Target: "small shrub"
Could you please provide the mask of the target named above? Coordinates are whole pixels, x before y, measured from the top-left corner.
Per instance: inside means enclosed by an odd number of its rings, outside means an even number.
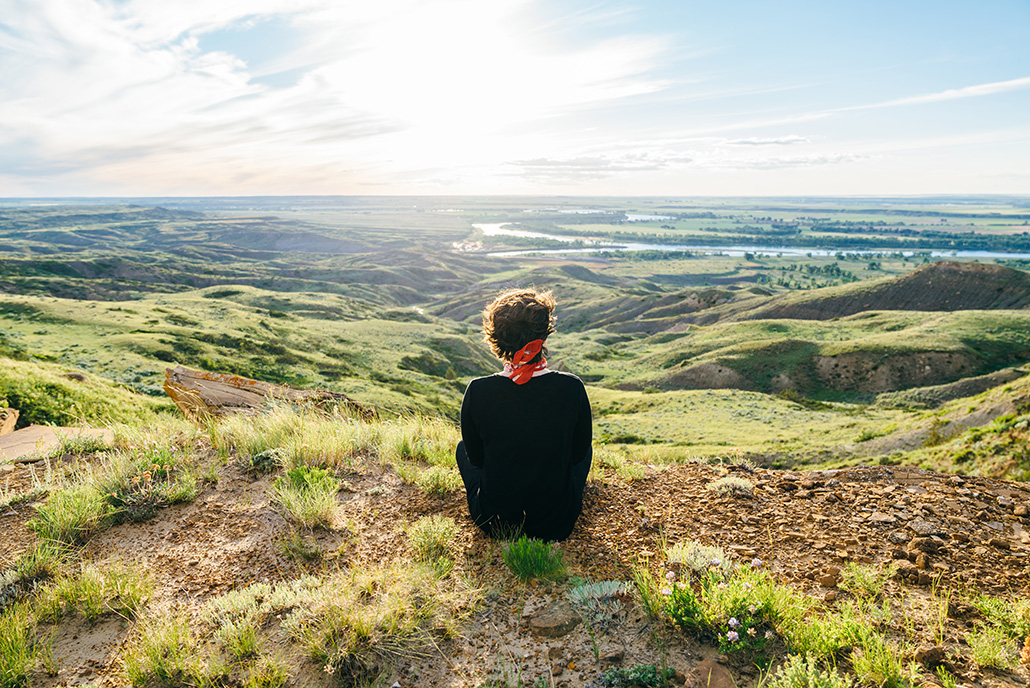
[[[664,688],[675,673],[672,668],[659,668],[654,665],[646,664],[639,664],[630,668],[613,667],[602,674],[598,684],[604,688],[632,688],[636,686],[646,688]]]
[[[685,540],[665,549],[668,562],[680,565],[691,575],[695,577],[705,575],[713,568],[719,569],[723,574],[728,574],[735,568],[734,563],[722,547],[705,545],[691,540]]]
[[[544,542],[540,540],[523,536],[506,544],[503,555],[504,561],[519,580],[528,580],[534,578],[545,578],[555,580],[559,580],[564,577],[566,569],[563,558],[563,552],[556,544]]]
[[[593,583],[584,583],[573,587],[566,596],[573,608],[589,625],[592,629],[597,628],[603,629],[609,626],[625,614],[625,601],[628,596],[625,583],[618,581],[602,581]]]
[[[762,688],[850,688],[853,684],[852,678],[842,675],[832,669],[824,669],[820,666],[815,658],[809,655],[795,655],[788,658],[786,662],[782,665],[762,683]]]

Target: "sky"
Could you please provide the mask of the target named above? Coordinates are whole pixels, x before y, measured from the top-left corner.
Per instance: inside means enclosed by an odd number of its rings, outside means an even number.
[[[1030,194],[1030,1],[793,1],[408,0],[0,0],[0,197],[448,194],[493,194],[659,196]]]

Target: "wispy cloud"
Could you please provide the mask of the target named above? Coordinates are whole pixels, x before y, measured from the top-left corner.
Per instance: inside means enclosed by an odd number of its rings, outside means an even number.
[[[1015,79],[974,85],[931,93],[890,100],[883,102],[835,109],[833,112],[880,108],[941,102],[953,100],[988,96],[1006,92],[1026,89],[1030,88],[1030,76]]]
[[[724,144],[731,145],[758,146],[781,145],[789,145],[805,143],[810,143],[810,139],[797,135],[789,135],[780,137],[768,138],[747,138],[727,140]]]

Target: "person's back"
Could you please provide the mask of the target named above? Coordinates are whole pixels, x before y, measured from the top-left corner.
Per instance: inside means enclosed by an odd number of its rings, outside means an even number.
[[[457,448],[457,460],[467,491],[470,515],[487,533],[507,535],[516,530],[536,538],[562,540],[570,534],[581,509],[582,494],[591,460],[591,414],[585,388],[576,376],[547,370],[542,341],[552,330],[554,300],[548,292],[518,291],[503,294],[483,312],[487,343],[505,363],[505,372],[472,380],[466,391],[461,410],[462,443]]]

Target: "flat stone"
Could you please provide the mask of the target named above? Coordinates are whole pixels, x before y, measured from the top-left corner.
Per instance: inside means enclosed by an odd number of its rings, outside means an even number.
[[[921,519],[916,519],[908,523],[908,527],[916,533],[917,535],[925,537],[933,535],[943,535],[944,533],[938,525]]]
[[[888,534],[888,539],[891,543],[896,544],[903,544],[907,542],[911,539],[909,535],[903,531],[898,530],[892,532]]]
[[[737,688],[730,671],[710,657],[702,661],[687,675],[684,685],[690,688]]]
[[[996,548],[1008,550],[1011,546],[1008,541],[1000,538],[991,538],[987,543]]]
[[[997,521],[989,522],[983,524],[987,527],[1000,532],[1004,530],[1004,524]]]
[[[1025,504],[1016,504],[1013,510],[1014,515],[1021,517],[1026,517],[1030,512],[1030,508]]]
[[[871,514],[869,518],[870,521],[876,523],[894,523],[898,520],[893,516],[877,511]]]
[[[564,601],[558,601],[546,607],[532,616],[529,621],[530,631],[538,636],[549,637],[560,637],[572,632],[581,622],[581,618],[573,610],[569,603]]]

